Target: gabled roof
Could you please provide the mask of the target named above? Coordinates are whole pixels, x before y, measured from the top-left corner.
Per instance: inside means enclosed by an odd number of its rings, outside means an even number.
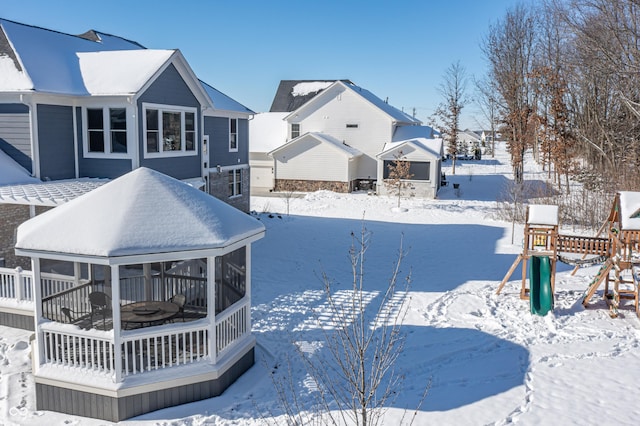
[[[231,98],[208,84],[200,80],[200,82],[206,92],[213,102],[213,105],[216,110],[221,110],[241,113],[248,114],[255,114],[255,112]]]
[[[257,114],[249,122],[249,130],[251,137],[250,149],[252,153],[259,152],[267,153],[281,146],[286,142],[288,129],[287,124],[283,119],[289,113],[283,112],[267,112]]]
[[[375,156],[379,158],[383,157],[391,152],[408,145],[412,146],[417,149],[437,158],[441,158],[443,151],[443,140],[440,138],[431,139],[423,138],[414,138],[405,140],[393,142],[385,144],[383,151]]]
[[[270,112],[291,112],[297,109],[335,82],[338,80],[281,80],[271,105]],[[352,83],[348,80],[341,80],[350,83]]]
[[[403,123],[413,125],[421,124],[421,120],[418,120],[390,105],[367,90],[360,87],[350,82],[346,82],[338,80],[298,108],[290,113],[287,118],[311,108],[316,104],[323,101],[321,100],[328,96],[332,96],[337,91],[349,90],[361,97],[370,104],[378,109],[382,112],[390,117],[390,119],[398,123]]]
[[[408,125],[406,126],[397,126],[392,137],[392,141],[400,141],[409,139],[414,138],[423,138],[430,139],[440,137],[440,133],[431,127],[427,126]]]
[[[350,146],[327,134],[316,132],[310,132],[302,135],[271,151],[267,154],[271,156],[278,152],[286,150],[295,145],[308,138],[313,138],[320,142],[330,146],[349,158],[354,158],[362,155],[362,152],[357,149]]]
[[[106,258],[125,256],[139,256],[163,253],[223,248],[250,238],[260,238],[265,230],[261,222],[214,197],[182,182],[154,170],[142,167],[137,169],[61,206],[34,217],[18,227],[16,249],[22,255],[51,253]]]
[[[171,62],[184,74],[186,82],[197,97],[207,106],[215,96],[223,109],[230,108],[234,111],[251,111],[198,80],[179,50],[148,50],[138,43],[116,36],[92,30],[80,35],[74,35],[0,19],[0,92],[37,92],[80,96],[101,95],[129,95],[137,93]]]

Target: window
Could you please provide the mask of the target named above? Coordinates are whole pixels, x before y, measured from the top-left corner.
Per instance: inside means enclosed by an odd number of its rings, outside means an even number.
[[[215,258],[216,306],[216,314],[220,313],[244,297],[246,293],[246,248],[242,247],[232,252]]]
[[[88,153],[104,153],[127,154],[127,139],[126,108],[87,108],[86,113],[87,139],[87,149]]]
[[[409,174],[412,175],[410,179],[406,180],[429,180],[431,162],[417,162],[411,161],[409,168]],[[383,165],[383,179],[389,179],[389,165],[394,166],[395,160],[384,160]]]
[[[357,124],[346,124],[346,128],[351,129],[356,129],[360,126]]]
[[[292,139],[296,138],[300,136],[300,124],[298,123],[292,123],[291,126],[291,137]]]
[[[196,153],[196,132],[197,132],[195,108],[175,107],[162,107],[153,105],[145,105],[144,107],[145,121],[144,119],[145,127],[144,131],[145,137],[145,154],[149,156],[170,155],[170,156],[183,155],[192,155]]]
[[[233,197],[237,196],[242,195],[242,169],[235,169],[228,172],[229,184],[229,197]]]
[[[237,119],[233,118],[229,118],[229,151],[232,152],[238,151],[237,126]]]

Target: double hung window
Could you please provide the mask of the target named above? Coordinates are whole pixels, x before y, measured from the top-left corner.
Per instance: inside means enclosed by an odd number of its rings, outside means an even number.
[[[128,150],[127,145],[127,131],[126,108],[86,108],[86,115],[87,139],[87,152],[90,154],[127,154]]]

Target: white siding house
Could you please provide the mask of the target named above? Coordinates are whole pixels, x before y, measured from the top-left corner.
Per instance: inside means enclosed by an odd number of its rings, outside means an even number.
[[[274,159],[275,173],[280,181],[279,190],[296,190],[303,186],[307,190],[330,189],[342,192],[348,192],[353,190],[359,161],[363,156],[361,152],[328,135],[319,133],[307,133],[268,153]]]

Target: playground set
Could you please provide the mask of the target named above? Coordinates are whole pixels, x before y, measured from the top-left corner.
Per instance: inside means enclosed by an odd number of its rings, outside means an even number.
[[[559,234],[558,206],[548,205],[528,205],[524,233],[523,252],[518,255],[495,293],[499,294],[519,264],[522,263],[522,284],[520,294],[521,299],[530,299],[530,313],[543,316],[553,309],[554,300],[556,265],[558,261],[575,266],[572,275],[582,266],[602,264],[582,296],[582,304],[586,308],[598,289],[604,284],[603,298],[608,305],[611,317],[618,317],[621,301],[632,299],[636,314],[640,318],[639,301],[640,271],[640,192],[625,192],[616,193],[609,216],[595,237]],[[529,287],[527,287],[527,269],[529,277]]]

